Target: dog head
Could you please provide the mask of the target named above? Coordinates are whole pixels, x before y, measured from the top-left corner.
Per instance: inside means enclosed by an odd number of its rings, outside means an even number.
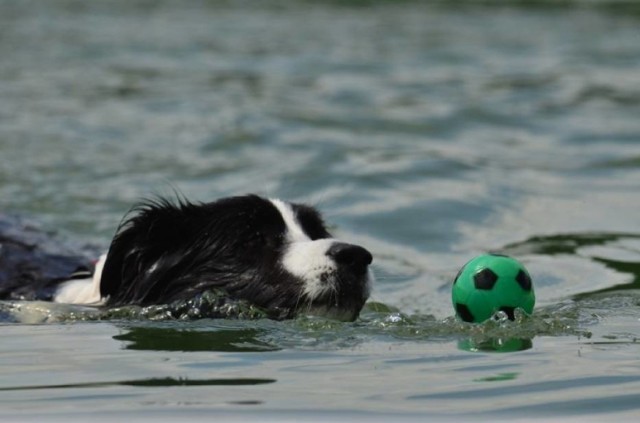
[[[310,206],[267,199],[252,195],[222,199],[211,203],[196,204],[183,201],[175,204],[164,199],[148,202],[136,208],[120,227],[111,244],[101,277],[100,292],[109,305],[137,304],[141,305],[162,304],[179,299],[186,299],[212,288],[224,289],[233,299],[246,300],[276,315],[287,317],[308,313],[344,320],[354,320],[368,297],[372,277],[368,268],[373,258],[365,248],[334,239],[328,231],[318,211]]]

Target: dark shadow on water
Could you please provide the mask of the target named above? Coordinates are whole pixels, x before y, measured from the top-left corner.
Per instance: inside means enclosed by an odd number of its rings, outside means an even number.
[[[583,247],[604,245],[624,239],[640,239],[640,234],[610,233],[602,232],[604,233],[593,232],[595,233],[574,233],[532,237],[524,241],[510,244],[505,246],[502,251],[510,255],[516,256],[526,254],[554,255],[563,254],[576,254],[578,250]]]
[[[93,388],[120,386],[143,387],[164,387],[187,386],[244,386],[268,384],[275,383],[276,379],[256,378],[215,379],[193,379],[165,377],[167,378],[154,378],[120,381],[94,382],[70,384],[46,385],[40,385],[9,387],[0,388],[0,391],[38,390],[51,389]]]
[[[125,349],[135,350],[182,351],[253,352],[275,351],[281,349],[259,339],[266,331],[255,328],[223,328],[201,329],[196,330],[187,328],[163,327],[148,327],[141,326],[126,328],[124,333],[113,337],[117,341],[125,341]]]
[[[606,288],[594,291],[578,294],[572,297],[575,300],[580,300],[589,297],[593,295],[624,290],[636,290],[640,289],[640,263],[632,262],[626,262],[600,258],[593,258],[594,261],[601,263],[607,267],[621,273],[631,274],[633,277],[632,281],[628,283],[616,285]]]
[[[567,234],[533,237],[521,242],[508,245],[504,247],[503,251],[513,255],[529,254],[552,255],[579,255],[579,249],[585,247],[602,246],[626,240],[635,240],[640,239],[640,234],[622,233],[583,233],[581,234]],[[616,260],[611,258],[589,257],[589,259],[601,264],[610,269],[622,274],[628,274],[632,276],[632,280],[628,283],[620,284],[597,290],[580,293],[573,296],[573,300],[581,300],[598,294],[614,292],[624,290],[640,290],[640,262]]]

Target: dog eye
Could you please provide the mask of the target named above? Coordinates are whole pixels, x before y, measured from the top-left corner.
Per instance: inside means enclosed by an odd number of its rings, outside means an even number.
[[[315,216],[310,216],[312,217],[308,217],[301,222],[304,232],[313,240],[323,239],[331,237],[324,224],[319,218],[315,218]]]
[[[318,212],[314,209],[308,206],[296,204],[297,205],[293,205],[297,218],[305,233],[313,240],[328,238],[332,237],[331,236]]]
[[[274,247],[278,247],[284,243],[284,235],[281,233],[276,233],[266,237],[267,246],[268,245]]]
[[[274,233],[267,231],[256,231],[251,239],[250,244],[257,246],[261,246],[276,247],[280,246],[284,242],[283,233]]]

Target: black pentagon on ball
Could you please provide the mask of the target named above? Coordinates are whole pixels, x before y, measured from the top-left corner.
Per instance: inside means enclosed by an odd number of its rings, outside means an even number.
[[[505,306],[499,308],[499,310],[504,312],[507,316],[509,320],[514,321],[515,319],[515,307]]]
[[[474,322],[475,319],[466,305],[460,303],[456,303],[455,306],[456,311],[458,315],[463,321],[468,322]]]
[[[479,271],[473,276],[474,280],[474,284],[477,289],[484,290],[491,290],[494,286],[498,279],[498,275],[497,275],[490,269],[486,268]]]
[[[531,279],[527,273],[522,270],[520,270],[516,277],[516,279],[517,283],[521,286],[524,291],[531,291],[532,287],[532,284]]]

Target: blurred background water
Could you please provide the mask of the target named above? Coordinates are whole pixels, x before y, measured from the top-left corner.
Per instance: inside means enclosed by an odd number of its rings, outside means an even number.
[[[9,419],[149,419],[204,418],[292,420],[545,417],[634,419],[640,402],[640,223],[640,4],[630,1],[485,1],[445,2],[392,1],[0,1],[0,212],[27,216],[65,239],[106,248],[122,215],[141,197],[177,190],[200,202],[248,192],[317,204],[340,237],[366,245],[374,254],[377,280],[371,303],[356,323],[303,319],[288,322],[207,320],[182,322],[119,318],[106,322],[69,322],[76,311],[43,309],[49,324],[4,324],[0,355],[0,416]],[[533,276],[538,300],[535,316],[516,324],[463,325],[451,319],[450,284],[459,267],[475,254],[495,249],[522,259]]]

